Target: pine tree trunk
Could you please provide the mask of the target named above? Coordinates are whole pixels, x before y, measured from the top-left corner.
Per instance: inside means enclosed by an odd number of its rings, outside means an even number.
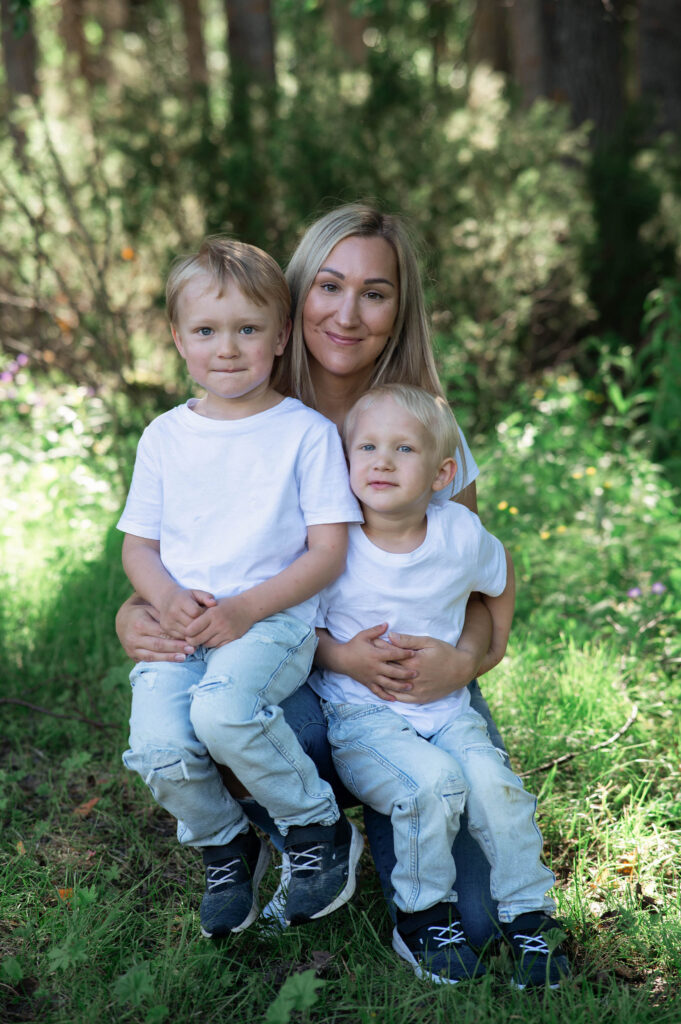
[[[192,83],[196,85],[204,86],[208,85],[208,76],[202,26],[202,15],[198,0],[180,0],[186,43],[186,50],[189,76]]]
[[[264,84],[275,85],[274,36],[270,0],[225,0],[225,5],[228,27],[228,49],[232,74],[238,72]]]
[[[546,43],[545,26],[543,16],[543,0],[511,0],[508,9],[508,27],[513,81],[520,87],[522,106],[529,107],[539,97],[549,95],[551,88],[551,63]]]
[[[472,65],[484,62],[489,64],[494,70],[507,73],[511,70],[506,6],[502,0],[477,0],[468,47],[469,60]]]
[[[0,8],[2,23],[2,49],[7,87],[11,97],[18,95],[37,95],[38,90],[36,73],[37,57],[37,45],[33,30],[31,10],[27,9],[23,15],[25,24],[18,20],[9,0],[0,0]]]
[[[681,131],[681,0],[639,0],[639,77],[641,98],[653,104],[653,128],[659,131]]]

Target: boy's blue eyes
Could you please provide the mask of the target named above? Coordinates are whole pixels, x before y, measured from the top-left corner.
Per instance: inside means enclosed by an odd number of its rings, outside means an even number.
[[[197,334],[202,337],[210,337],[215,333],[213,328],[207,327],[201,327],[197,329]],[[240,328],[240,333],[247,336],[252,335],[257,329],[251,325],[247,325]]]
[[[361,451],[374,451],[376,447],[373,443],[366,443],[359,446]],[[401,452],[410,453],[415,450],[410,446],[405,444],[397,447],[397,451]]]

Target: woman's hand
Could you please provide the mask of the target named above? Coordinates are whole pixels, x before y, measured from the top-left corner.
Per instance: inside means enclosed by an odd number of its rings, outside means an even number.
[[[357,633],[349,642],[341,643],[333,639],[326,630],[318,629],[319,643],[316,662],[323,667],[349,676],[366,686],[375,695],[387,701],[397,700],[397,694],[408,693],[411,689],[414,672],[411,667],[412,651],[398,649],[381,638],[389,627],[386,622]]]
[[[118,637],[127,655],[135,661],[172,661],[183,662],[188,654],[192,654],[195,648],[185,640],[173,639],[163,633],[156,609],[134,594],[122,605],[116,617],[116,629]]]
[[[408,666],[416,673],[411,682],[409,692],[399,692],[388,686],[396,700],[407,703],[428,703],[447,696],[467,685],[474,678],[478,664],[476,657],[471,651],[454,647],[446,642],[429,637],[390,633],[389,637],[392,645],[402,651],[411,651],[412,656]]]

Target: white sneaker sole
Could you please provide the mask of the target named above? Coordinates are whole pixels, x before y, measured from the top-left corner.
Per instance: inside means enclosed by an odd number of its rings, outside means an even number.
[[[249,927],[257,918],[260,912],[260,907],[258,901],[258,888],[268,866],[270,861],[270,851],[266,844],[260,839],[260,849],[258,858],[252,878],[253,899],[250,911],[244,920],[237,926],[231,929],[231,933],[238,933]],[[213,933],[209,932],[201,925],[201,933],[204,938],[213,938]]]

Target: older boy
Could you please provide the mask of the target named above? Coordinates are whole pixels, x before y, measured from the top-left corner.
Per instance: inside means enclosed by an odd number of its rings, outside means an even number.
[[[123,566],[137,592],[160,611],[160,623],[167,634],[183,638],[190,623],[196,652],[183,663],[138,663],[131,675],[133,694],[129,751],[123,756],[127,767],[140,773],[157,801],[177,818],[180,842],[202,848],[207,886],[201,905],[202,933],[210,938],[245,929],[258,915],[257,890],[269,860],[268,848],[252,829],[240,805],[223,789],[212,760],[228,765],[259,803],[268,809],[282,835],[295,871],[285,913],[295,923],[328,914],[351,898],[362,841],[358,832],[339,811],[329,784],[321,780],[284,719],[279,703],[306,679],[314,652],[318,592],[342,572],[347,544],[347,523],[362,518],[349,488],[341,442],[332,424],[294,399],[284,398],[270,387],[272,368],[288,340],[290,299],[284,276],[273,259],[258,249],[223,237],[206,238],[198,253],[176,262],[167,281],[166,298],[173,339],[191,375],[206,394],[155,419],[140,439],[129,497],[118,527],[125,532]]]
[[[483,718],[471,708],[467,687],[430,705],[383,700],[351,677],[359,635],[380,620],[393,630],[434,637],[455,644],[462,629],[467,599],[473,590],[483,593],[493,619],[492,649],[503,656],[513,615],[514,595],[512,564],[501,543],[483,528],[478,517],[457,502],[431,503],[432,496],[448,487],[457,468],[453,457],[459,443],[456,422],[445,402],[413,387],[386,384],[362,396],[350,412],[343,428],[352,489],[362,505],[365,524],[351,527],[346,571],[322,593],[321,611],[327,632],[320,631],[321,677],[310,681],[323,700],[336,767],[348,790],[392,820],[396,860],[392,878],[397,914],[392,946],[422,976],[449,984],[484,973],[476,954],[467,942],[456,913],[455,866],[451,852],[464,806],[468,807],[469,827],[491,864],[491,894],[497,899],[499,920],[515,956],[515,985],[557,985],[568,966],[559,949],[552,951],[545,934],[555,928],[553,901],[545,897],[555,878],[540,860],[542,840],[534,820],[535,800],[506,766],[502,753],[490,742]]]

